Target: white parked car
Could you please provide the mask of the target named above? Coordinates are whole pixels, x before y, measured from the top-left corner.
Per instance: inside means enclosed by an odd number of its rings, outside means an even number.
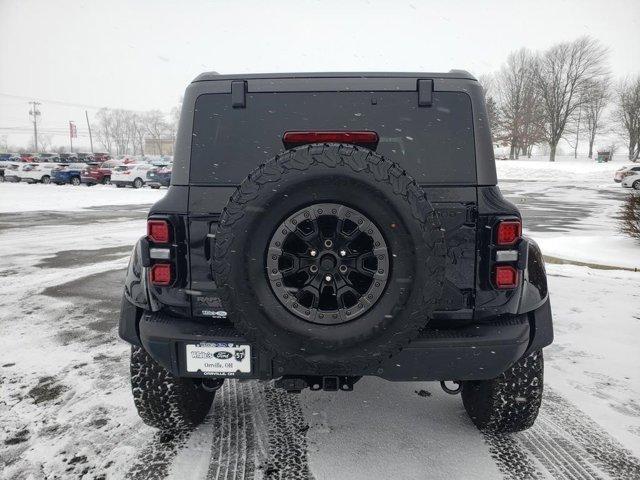
[[[112,169],[111,176],[111,184],[113,184],[120,188],[127,186],[131,186],[135,188],[141,188],[145,183],[147,177],[147,173],[153,166],[149,164],[129,164],[125,165],[119,165]]]
[[[633,173],[633,174],[625,176],[622,181],[622,186],[625,187],[629,188],[633,188],[636,190],[640,190],[640,171],[636,172]]]
[[[20,180],[30,183],[39,183],[48,184],[51,182],[52,170],[60,164],[54,163],[26,163],[18,173]]]
[[[4,167],[4,173],[3,177],[4,181],[11,182],[20,182],[22,170],[27,163],[21,162],[13,162],[11,163],[7,163]]]
[[[633,175],[640,174],[640,165],[631,165],[629,166],[625,166],[617,170],[614,175],[614,181],[618,183],[622,182],[627,176]]]

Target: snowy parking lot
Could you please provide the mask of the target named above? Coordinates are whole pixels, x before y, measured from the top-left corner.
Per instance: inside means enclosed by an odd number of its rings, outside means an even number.
[[[80,478],[203,479],[279,478],[352,479],[542,479],[629,479],[640,477],[640,244],[618,233],[617,216],[624,197],[632,193],[613,182],[613,171],[622,165],[562,159],[554,164],[535,160],[497,162],[502,191],[523,213],[526,234],[538,241],[546,257],[555,327],[555,342],[545,350],[545,393],[539,421],[529,431],[508,436],[485,435],[477,431],[464,412],[460,398],[445,394],[436,383],[393,383],[373,378],[362,379],[351,393],[304,392],[296,397],[259,382],[226,382],[206,422],[193,432],[169,438],[144,425],[136,414],[130,392],[128,346],[116,336],[123,272],[132,246],[145,230],[146,209],[166,191],[0,183],[0,375],[1,395],[0,479]]]

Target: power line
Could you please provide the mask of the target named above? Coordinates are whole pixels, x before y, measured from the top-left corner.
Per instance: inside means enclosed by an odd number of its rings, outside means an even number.
[[[40,102],[60,105],[65,106],[78,107],[88,109],[93,109],[98,110],[104,108],[115,108],[113,107],[99,106],[86,104],[76,103],[57,100],[48,99],[36,97]],[[0,96],[11,98],[28,100],[35,98],[25,96],[10,94],[0,92]],[[144,113],[144,110],[136,110],[124,108],[122,110],[139,113]],[[167,114],[171,110],[160,110]]]

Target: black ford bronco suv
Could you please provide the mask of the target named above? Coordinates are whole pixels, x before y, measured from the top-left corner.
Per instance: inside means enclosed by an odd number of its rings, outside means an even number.
[[[441,381],[445,389],[461,395],[466,412],[479,428],[499,432],[518,431],[532,426],[541,402],[543,374],[542,348],[552,343],[552,321],[543,260],[537,244],[522,235],[521,213],[499,191],[487,114],[481,85],[464,70],[445,73],[349,73],[238,75],[202,74],[187,87],[181,112],[170,190],[149,210],[147,235],[136,244],[127,272],[118,334],[132,345],[131,374],[134,402],[144,422],[167,431],[198,425],[209,411],[216,391],[226,379],[275,380],[275,385],[290,392],[310,390],[349,391],[362,376],[376,376],[392,381]]]

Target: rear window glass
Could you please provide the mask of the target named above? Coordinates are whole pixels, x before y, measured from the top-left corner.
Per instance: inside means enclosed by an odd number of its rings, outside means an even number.
[[[417,92],[293,92],[287,93],[261,93],[247,94],[247,108],[232,109],[230,94],[208,94],[197,97],[191,155],[190,180],[191,184],[239,184],[246,175],[258,165],[285,149],[281,140],[284,132],[292,130],[372,130],[378,133],[380,140],[376,151],[401,165],[421,184],[437,183],[476,184],[476,173],[471,100],[467,94],[460,92],[434,92],[432,107],[417,107]]]

